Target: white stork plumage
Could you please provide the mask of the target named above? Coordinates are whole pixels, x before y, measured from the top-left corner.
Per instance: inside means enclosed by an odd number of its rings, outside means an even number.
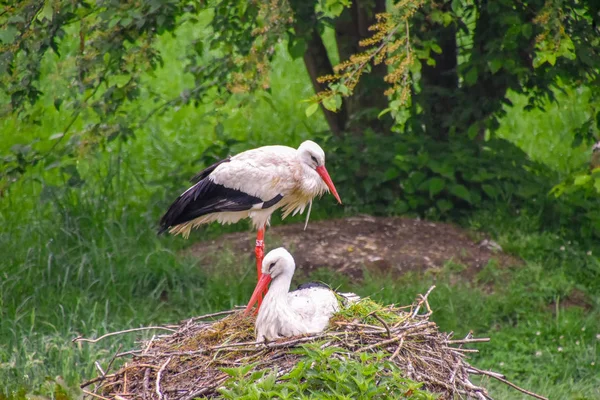
[[[262,266],[262,275],[254,291],[246,310],[248,314],[270,282],[270,287],[259,310],[255,324],[256,337],[258,342],[275,340],[279,338],[299,335],[309,333],[320,333],[327,327],[331,316],[341,308],[334,291],[325,285],[318,283],[311,283],[302,285],[292,292],[289,291],[295,268],[295,262],[290,253],[284,248],[278,248],[271,251],[265,256]],[[352,293],[339,294],[351,302],[358,300],[358,296]]]
[[[307,221],[310,214],[310,208],[315,197],[330,191],[341,205],[340,198],[325,166],[325,153],[314,141],[305,141],[296,149],[285,146],[266,146],[246,151],[218,162],[196,175],[191,181],[196,183],[179,196],[161,219],[159,233],[167,231],[187,237],[192,228],[215,221],[222,223],[233,223],[245,218],[250,218],[257,232],[255,252],[257,265],[257,273],[260,280],[262,261],[264,254],[264,231],[274,210],[282,208],[284,218],[290,214],[302,213],[309,206]]]

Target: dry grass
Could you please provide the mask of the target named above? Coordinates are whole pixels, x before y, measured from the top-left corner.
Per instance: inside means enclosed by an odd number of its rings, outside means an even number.
[[[405,373],[407,378],[424,383],[423,389],[438,394],[440,399],[453,399],[457,394],[467,398],[491,399],[486,389],[473,384],[470,375],[486,375],[500,380],[525,393],[538,398],[543,398],[511,384],[500,374],[475,368],[467,362],[466,355],[477,350],[463,348],[464,344],[485,342],[490,339],[468,337],[452,341],[452,334],[440,332],[435,323],[429,320],[431,313],[427,299],[432,288],[411,306],[399,307],[393,305],[384,307],[368,299],[363,299],[346,307],[333,318],[327,331],[319,334],[284,339],[264,344],[254,343],[254,316],[245,316],[240,309],[190,319],[177,326],[173,333],[155,336],[142,344],[141,348],[119,354],[115,357],[132,357],[117,372],[104,371],[97,377],[81,385],[86,397],[119,400],[134,398],[149,400],[178,400],[218,396],[218,390],[230,377],[221,368],[255,365],[250,371],[276,368],[279,378],[291,371],[302,356],[292,350],[306,343],[318,343],[323,348],[333,346],[347,350],[342,357],[357,357],[364,352],[382,352]],[[204,320],[224,315],[222,319],[209,321]]]

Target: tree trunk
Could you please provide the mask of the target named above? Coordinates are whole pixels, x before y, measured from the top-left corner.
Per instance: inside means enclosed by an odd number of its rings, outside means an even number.
[[[333,74],[333,70],[332,65],[328,57],[327,52],[321,37],[315,28],[310,35],[310,39],[307,43],[307,49],[304,54],[304,62],[310,76],[313,87],[316,93],[320,92],[327,89],[327,83],[318,83],[317,78],[321,76]],[[336,112],[329,111],[321,105],[323,111],[330,129],[334,135],[338,136],[342,135],[346,126],[347,114],[345,105],[343,104],[341,109]]]
[[[388,101],[384,93],[386,86],[384,78],[387,73],[387,66],[382,63],[372,67],[371,72],[363,75],[354,90],[353,96],[345,99],[349,121],[349,128],[355,132],[360,132],[366,127],[370,127],[383,133],[388,132],[392,122],[391,118],[387,115],[385,120],[378,120],[377,115],[388,106]],[[362,0],[353,0],[350,8],[346,9],[336,21],[335,28],[335,34],[339,55],[341,62],[348,59],[353,55],[365,51],[359,44],[361,40],[371,37],[372,33],[367,29],[376,22],[375,15],[386,11],[385,0],[366,1]]]
[[[325,46],[319,33],[317,18],[315,12],[315,3],[304,0],[291,0],[290,5],[294,13],[295,20],[294,27],[296,37],[303,39],[307,47],[303,56],[304,62],[308,72],[314,89],[316,93],[327,89],[327,83],[318,83],[317,78],[321,76],[333,74],[333,68]],[[324,114],[329,127],[332,133],[337,136],[341,136],[346,128],[347,118],[347,114],[345,104],[343,104],[341,109],[336,112],[332,112],[326,109],[321,105]]]
[[[420,106],[422,110],[426,134],[440,140],[446,140],[450,131],[455,107],[460,105],[456,97],[458,86],[456,29],[453,23],[446,27],[430,23],[427,16],[428,12],[424,11],[423,19],[416,25],[425,41],[433,38],[443,51],[438,54],[432,52],[431,56],[436,64],[431,66],[423,63],[421,73],[420,90],[414,99]],[[437,1],[433,6],[444,12],[451,10],[451,1]]]

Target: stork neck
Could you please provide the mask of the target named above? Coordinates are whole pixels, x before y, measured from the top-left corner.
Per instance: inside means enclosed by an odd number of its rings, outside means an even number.
[[[303,163],[302,165],[303,171],[303,178],[301,183],[303,192],[312,198],[323,194],[327,189],[325,184],[322,179],[316,171],[312,168]]]
[[[264,303],[271,303],[272,300],[274,304],[287,304],[287,295],[289,291],[291,284],[292,276],[288,276],[287,274],[282,274],[273,279],[272,281],[264,301]],[[263,304],[263,308],[264,306],[267,304]]]

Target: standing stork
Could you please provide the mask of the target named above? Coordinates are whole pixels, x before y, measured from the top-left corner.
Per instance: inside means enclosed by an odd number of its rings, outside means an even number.
[[[295,268],[294,259],[286,249],[281,247],[270,251],[263,260],[261,277],[246,309],[246,314],[250,311],[270,283],[270,288],[265,297],[259,310],[255,325],[256,338],[258,342],[275,340],[282,337],[296,336],[301,334],[322,332],[328,325],[330,319],[340,308],[335,292],[325,285],[317,283],[311,283],[302,285],[296,290],[289,292],[290,287]],[[358,296],[353,293],[339,294],[349,301],[358,301]]]
[[[325,166],[325,153],[314,141],[305,141],[296,149],[285,146],[266,146],[245,151],[235,156],[227,158],[214,164],[198,174],[192,180],[195,184],[179,196],[161,219],[159,234],[168,230],[174,234],[181,234],[187,238],[192,228],[215,221],[222,223],[233,223],[245,218],[250,218],[257,232],[255,251],[258,278],[260,279],[262,262],[264,254],[264,232],[272,213],[277,209],[282,208],[284,218],[290,214],[302,213],[308,205],[307,223],[310,215],[310,209],[314,198],[330,191],[341,205],[341,200]]]

